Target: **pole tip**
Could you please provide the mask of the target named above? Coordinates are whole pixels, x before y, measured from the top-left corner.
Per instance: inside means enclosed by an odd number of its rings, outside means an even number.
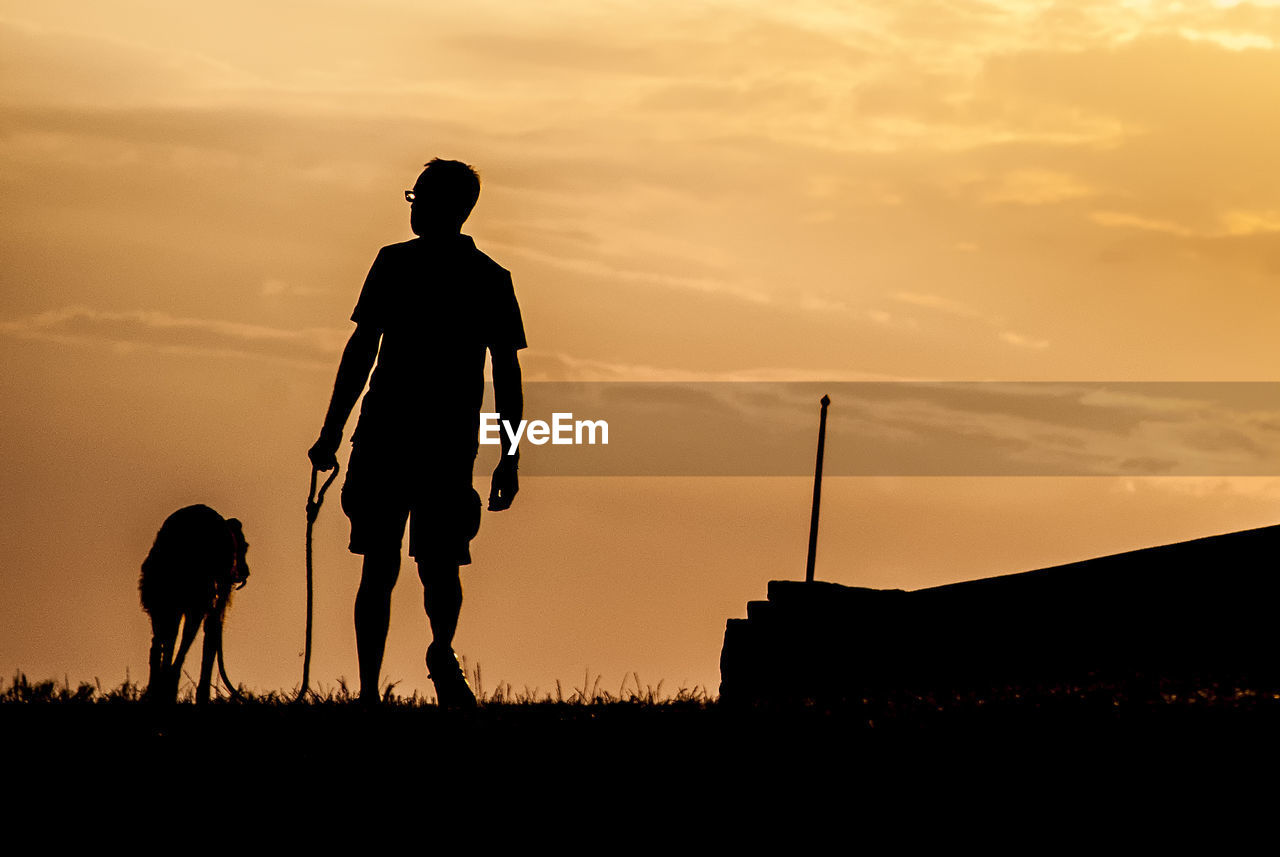
[[[830,400],[829,396],[824,394],[824,395],[820,401],[820,405],[825,408],[830,404]]]

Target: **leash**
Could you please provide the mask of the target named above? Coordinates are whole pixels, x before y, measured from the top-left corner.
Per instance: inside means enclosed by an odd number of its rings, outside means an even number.
[[[335,462],[332,474],[324,481],[317,495],[317,468],[312,468],[310,479],[310,489],[306,509],[307,524],[306,529],[306,618],[305,647],[302,682],[301,687],[294,701],[302,701],[309,693],[309,673],[312,645],[313,605],[313,527],[323,501],[325,493],[336,478],[340,469]]]

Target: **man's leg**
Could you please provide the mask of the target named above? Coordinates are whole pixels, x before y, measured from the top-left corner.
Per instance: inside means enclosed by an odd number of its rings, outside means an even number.
[[[399,572],[401,558],[398,546],[394,551],[384,550],[365,554],[361,581],[355,603],[355,621],[360,677],[360,700],[375,703],[379,698],[379,681],[389,624],[391,597]]]
[[[439,705],[446,708],[474,708],[477,700],[468,684],[464,673],[452,648],[452,642],[456,631],[462,600],[462,594],[458,562],[420,557],[418,561],[419,575],[424,587],[424,606],[432,628],[433,640],[427,651],[426,660],[428,671],[436,687]]]
[[[451,649],[459,618],[462,601],[462,591],[458,563],[425,557],[418,559],[419,574],[424,590],[424,606],[432,631],[434,645]]]

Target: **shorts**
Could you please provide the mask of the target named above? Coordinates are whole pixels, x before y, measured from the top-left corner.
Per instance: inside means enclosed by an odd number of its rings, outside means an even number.
[[[465,566],[472,561],[469,544],[478,532],[481,514],[481,498],[472,485],[472,457],[464,456],[426,466],[407,466],[403,457],[385,452],[386,446],[358,444],[353,446],[341,495],[341,505],[351,524],[350,552],[360,554],[401,550],[406,523],[410,524],[410,555],[414,557],[441,557]]]

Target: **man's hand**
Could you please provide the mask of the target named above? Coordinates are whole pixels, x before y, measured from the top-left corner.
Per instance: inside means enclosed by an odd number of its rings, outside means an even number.
[[[334,469],[337,465],[336,453],[341,440],[340,434],[332,433],[322,430],[319,438],[309,451],[308,456],[315,469],[324,472]]]
[[[517,457],[503,455],[492,476],[491,489],[488,501],[488,511],[502,511],[508,509],[518,491]]]

